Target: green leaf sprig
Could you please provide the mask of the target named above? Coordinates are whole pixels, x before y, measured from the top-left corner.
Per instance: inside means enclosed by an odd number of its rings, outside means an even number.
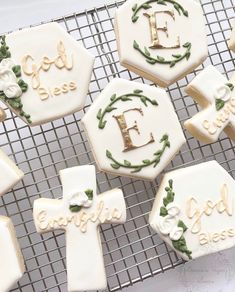
[[[175,197],[175,194],[173,190],[173,180],[170,180],[168,181],[168,185],[165,189],[167,196],[163,198],[163,205],[160,209],[160,216],[163,217],[167,216],[168,214],[167,207],[166,209],[167,205],[173,202]],[[192,251],[189,251],[187,245],[184,235],[182,235],[179,240],[172,240],[172,244],[175,249],[187,255],[189,259],[192,259]],[[182,220],[179,220],[177,226],[182,228],[184,233],[186,232],[188,228]]]
[[[162,5],[167,5],[167,3],[173,4],[174,7],[177,11],[180,16],[181,14],[188,18],[188,11],[184,9],[182,5],[180,5],[177,1],[171,0],[149,0],[145,2],[138,6],[138,4],[133,5],[132,10],[133,11],[132,20],[133,23],[137,22],[138,18],[139,20],[139,16],[138,14],[141,9],[147,10],[148,9],[152,8],[152,5],[151,7],[150,3],[154,3]]]
[[[143,48],[145,49],[141,49],[139,44],[134,40],[133,46],[140,54],[146,58],[146,62],[153,65],[157,63],[160,64],[166,64],[170,65],[170,68],[174,67],[176,64],[185,59],[188,60],[190,59],[191,53],[192,44],[189,42],[187,42],[182,46],[187,49],[185,50],[184,54],[172,54],[172,59],[165,59],[164,57],[157,55],[156,57],[152,56],[149,50],[145,47]]]
[[[158,165],[160,161],[162,156],[167,148],[170,148],[170,143],[169,138],[167,134],[166,134],[161,138],[160,143],[162,143],[163,144],[162,149],[159,150],[153,154],[154,156],[154,158],[150,160],[151,159],[146,159],[142,160],[142,163],[138,164],[133,164],[129,161],[125,160],[122,162],[117,161],[109,150],[106,150],[106,157],[110,159],[112,162],[111,167],[114,169],[124,168],[132,170],[131,171],[131,173],[136,173],[141,171],[142,169],[151,166],[152,164],[154,168]]]
[[[114,105],[115,104],[119,101],[125,102],[128,101],[132,101],[132,97],[136,97],[139,98],[142,103],[147,107],[149,103],[155,106],[158,106],[158,104],[156,100],[153,100],[142,94],[143,92],[142,90],[138,89],[137,89],[132,92],[134,93],[129,93],[124,95],[118,96],[115,94],[112,95],[110,99],[110,103],[102,110],[103,109],[99,109],[97,116],[97,118],[99,121],[98,126],[100,129],[104,129],[106,125],[107,121],[105,120],[104,119],[105,115],[117,109]]]
[[[6,43],[6,36],[4,35],[0,37],[1,42],[0,43],[1,44],[0,47],[0,62],[4,59],[12,57],[11,56],[11,52],[10,54],[9,48]]]

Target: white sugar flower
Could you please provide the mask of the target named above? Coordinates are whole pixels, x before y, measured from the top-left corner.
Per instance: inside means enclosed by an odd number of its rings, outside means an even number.
[[[183,228],[176,226],[171,230],[171,231],[169,236],[171,240],[172,240],[176,241],[180,239],[184,232]]]
[[[174,217],[176,216],[180,213],[180,209],[177,205],[173,203],[169,203],[166,208],[168,212],[168,215],[172,216],[170,217]]]
[[[3,59],[0,64],[0,91],[3,91],[7,98],[14,98],[19,97],[22,95],[22,91],[18,84],[17,83],[17,78],[15,74],[12,70],[13,66],[15,65],[12,59],[10,58],[5,58],[7,59]]]
[[[92,203],[92,200],[89,199],[85,192],[79,192],[75,194],[71,197],[71,198],[69,202],[70,206],[77,206],[75,205],[87,208],[91,207]]]
[[[6,97],[10,98],[14,98],[19,97],[22,95],[22,91],[20,87],[17,83],[6,83],[5,87],[3,91],[6,96]]]
[[[160,232],[164,235],[168,235],[176,225],[177,224],[177,220],[176,218],[169,215],[168,215],[164,217],[160,217],[159,219],[158,226]]]
[[[4,91],[6,87],[6,84],[9,83],[16,83],[17,79],[13,71],[8,69],[4,69],[0,68],[0,91]]]
[[[230,90],[229,86],[225,85],[221,85],[223,86],[220,86],[216,89],[215,94],[215,99],[220,99],[226,102],[227,101],[231,98],[231,88]]]
[[[14,61],[10,58],[6,58],[5,60],[4,58],[0,64],[0,72],[2,68],[11,70],[15,65]]]

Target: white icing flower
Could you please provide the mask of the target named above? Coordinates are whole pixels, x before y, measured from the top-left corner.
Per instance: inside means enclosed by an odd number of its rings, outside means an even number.
[[[12,59],[10,58],[6,58],[5,60],[4,58],[0,64],[0,91],[3,91],[7,98],[14,98],[18,97],[22,95],[22,91],[18,84],[17,83],[17,79],[15,74],[12,70],[13,66],[15,65]]]
[[[184,232],[183,228],[176,226],[171,230],[171,231],[169,236],[171,240],[172,240],[176,241],[180,239]]]
[[[176,216],[180,213],[180,209],[177,205],[172,202],[173,203],[169,203],[166,208],[168,212],[168,215],[172,216],[170,217],[174,217]]]
[[[170,234],[170,233],[175,226],[176,226],[177,222],[176,218],[169,215],[168,215],[164,217],[160,217],[159,220],[158,226],[159,230],[163,235],[167,235]]]
[[[215,99],[220,99],[226,102],[227,101],[231,98],[231,91],[229,87],[230,86],[224,85],[220,86],[216,89],[215,95]]]
[[[6,84],[9,83],[16,83],[17,80],[15,75],[13,71],[8,69],[4,69],[0,68],[0,91],[4,91],[6,87]]]
[[[15,65],[14,61],[10,58],[6,58],[5,60],[4,58],[0,64],[0,73],[2,68],[11,70]]]
[[[13,98],[20,97],[22,95],[22,91],[20,87],[17,83],[6,83],[5,87],[3,91],[5,95],[9,98]]]
[[[91,207],[92,203],[92,200],[89,200],[89,199],[85,192],[77,192],[79,193],[74,194],[71,198],[69,202],[70,206],[81,206],[87,208]]]

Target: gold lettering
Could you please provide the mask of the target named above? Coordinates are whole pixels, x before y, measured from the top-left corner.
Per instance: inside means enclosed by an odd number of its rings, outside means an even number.
[[[122,135],[124,144],[124,148],[123,152],[125,152],[138,148],[143,147],[151,143],[155,142],[154,138],[152,133],[150,133],[150,140],[146,143],[142,145],[137,146],[133,144],[130,134],[130,131],[133,130],[137,132],[140,136],[139,128],[138,130],[137,122],[135,121],[133,126],[128,128],[125,117],[125,113],[132,111],[136,111],[140,113],[143,117],[143,112],[141,108],[135,108],[123,112],[123,114],[117,116],[113,116],[116,120],[117,122]]]
[[[227,236],[226,235],[227,231],[226,233],[226,230],[225,230],[221,232],[221,237],[220,235],[221,240],[225,240]]]
[[[47,214],[46,211],[42,210],[44,211],[42,211],[38,214],[37,219],[39,223],[39,228],[42,230],[44,230],[48,229],[48,222],[46,222],[46,218]]]
[[[220,234],[218,233],[214,233],[212,236],[212,241],[217,242],[220,240]]]
[[[164,11],[157,11],[150,13],[144,13],[144,17],[145,16],[149,19],[149,23],[151,35],[151,40],[152,42],[150,48],[161,49],[176,48],[180,48],[180,43],[179,36],[177,36],[177,38],[176,43],[170,46],[166,46],[162,44],[159,38],[158,30],[159,31],[161,31],[165,33],[168,38],[169,38],[168,28],[168,24],[166,20],[165,25],[164,27],[158,27],[157,22],[156,15],[159,14],[164,14],[169,15],[175,22],[175,18],[174,11],[170,10],[166,10]]]
[[[80,229],[81,232],[84,233],[87,231],[87,227],[89,222],[95,223],[99,221],[101,223],[110,222],[113,218],[114,220],[118,220],[121,218],[122,214],[119,210],[115,208],[111,210],[109,208],[105,208],[104,204],[105,203],[101,200],[97,206],[95,211],[93,212],[87,212],[82,210],[82,211],[76,214],[69,216],[58,216],[58,218],[52,218],[48,219],[47,217],[47,213],[44,209],[38,214],[37,218],[39,227],[41,230],[45,230],[49,228],[53,229],[57,228],[61,228],[65,229],[69,224],[73,224]]]
[[[234,228],[233,230],[232,228],[228,230],[228,236],[230,237],[234,237],[235,235],[235,233]]]
[[[77,86],[75,82],[70,82],[69,85],[70,90],[72,90],[72,91],[77,89]]]
[[[192,224],[191,232],[195,234],[199,232],[201,229],[201,222],[200,218],[201,218],[200,214],[200,210],[197,208],[197,201],[196,199],[192,197],[187,203],[186,206],[186,214],[190,220],[191,219],[196,218],[196,219],[193,225]]]
[[[204,245],[209,243],[207,234],[206,233],[203,233],[199,234],[199,239],[200,245]]]
[[[217,211],[220,213],[226,212],[229,216],[232,216],[233,214],[233,210],[232,206],[230,210],[229,206],[228,197],[228,188],[226,184],[224,184],[221,189],[221,202],[220,200],[217,204]]]
[[[229,202],[228,195],[228,189],[226,184],[224,184],[221,189],[220,192],[220,200],[214,203],[212,201],[208,200],[205,205],[202,209],[198,206],[198,202],[194,197],[190,198],[186,204],[186,215],[187,215],[189,219],[194,219],[191,229],[191,232],[194,234],[199,233],[201,230],[201,219],[203,215],[210,216],[211,216],[214,210],[216,209],[218,213],[222,214],[226,212],[228,216],[232,216],[233,214],[232,202],[233,201]]]
[[[53,94],[57,96],[61,94],[61,89],[57,87],[55,89],[54,87]]]
[[[49,98],[49,95],[45,88],[41,87],[40,86],[37,90],[37,91],[39,95],[41,100],[45,100]]]
[[[71,61],[70,65],[67,57],[66,52],[64,45],[62,41],[60,41],[57,47],[57,49],[59,56],[55,59],[54,63],[55,62],[56,67],[60,69],[65,68],[68,70],[71,70],[73,67],[73,57],[71,54]]]
[[[68,93],[69,89],[68,84],[64,83],[62,87],[62,92],[64,93]]]
[[[42,60],[39,65],[35,64],[34,61],[33,57],[29,55],[24,56],[22,59],[22,69],[24,73],[32,78],[32,87],[33,89],[37,89],[41,86],[40,75],[41,71],[42,71],[46,72],[50,70],[51,66],[54,64],[56,68],[61,69],[65,68],[70,71],[73,67],[73,55],[71,55],[71,59],[69,62],[64,45],[62,41],[60,41],[57,47],[57,50],[58,54],[54,59],[46,56],[43,57]]]
[[[210,123],[208,120],[203,121],[202,125],[204,129],[208,131],[209,134],[214,135],[218,130],[219,129],[223,127],[224,125],[225,124],[229,122],[230,116],[231,114],[235,115],[235,99],[231,99],[228,104],[227,102],[223,109],[221,109],[219,113],[217,113],[215,120]]]

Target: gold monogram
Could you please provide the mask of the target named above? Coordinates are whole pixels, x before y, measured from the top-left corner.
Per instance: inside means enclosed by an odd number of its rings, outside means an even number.
[[[141,108],[135,108],[128,110],[124,111],[121,115],[115,116],[113,116],[116,120],[119,126],[123,139],[124,144],[124,148],[123,152],[125,152],[138,148],[143,147],[151,143],[155,142],[154,138],[152,133],[150,133],[150,139],[147,143],[138,146],[134,145],[130,135],[130,131],[133,130],[137,132],[140,136],[140,132],[136,121],[135,121],[133,126],[129,127],[128,128],[127,123],[125,117],[125,113],[132,111],[136,111],[140,113],[143,117],[143,112]]]
[[[157,49],[179,48],[180,48],[180,40],[178,35],[177,38],[176,43],[170,46],[165,46],[165,45],[161,43],[158,32],[161,31],[165,33],[168,38],[169,38],[168,26],[168,22],[166,21],[164,27],[158,27],[157,22],[156,15],[159,14],[164,14],[169,15],[175,22],[175,16],[174,11],[170,10],[167,10],[163,11],[155,11],[151,13],[144,13],[144,17],[145,16],[149,19],[149,23],[151,35],[151,39],[152,43],[151,42],[150,48]]]

